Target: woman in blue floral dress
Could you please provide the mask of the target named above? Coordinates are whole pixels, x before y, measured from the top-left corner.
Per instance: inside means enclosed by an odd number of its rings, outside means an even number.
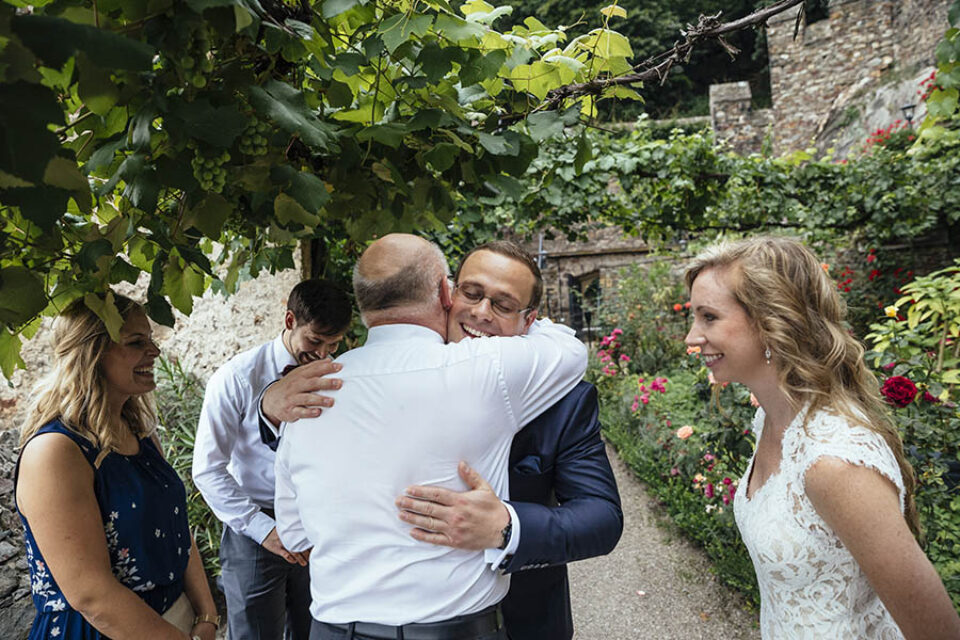
[[[33,597],[37,612],[29,639],[213,640],[219,621],[198,552],[188,529],[184,486],[162,455],[153,429],[156,419],[151,393],[154,388],[153,363],[159,352],[152,339],[150,325],[141,307],[126,298],[110,294],[124,320],[118,343],[112,341],[99,317],[80,300],[66,308],[54,325],[55,364],[37,390],[21,434],[21,451],[16,474],[16,503],[24,526]],[[184,608],[184,594],[197,615],[189,635],[160,616],[175,604]]]

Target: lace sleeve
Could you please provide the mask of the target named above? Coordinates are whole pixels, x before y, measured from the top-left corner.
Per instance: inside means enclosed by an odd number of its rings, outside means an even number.
[[[822,414],[811,421],[809,433],[810,438],[808,447],[802,463],[801,482],[805,483],[806,474],[815,462],[826,457],[838,459],[852,465],[866,467],[874,470],[893,483],[897,490],[901,514],[905,507],[905,489],[899,466],[893,452],[880,434],[860,426],[851,426],[843,419],[836,416],[823,416]]]

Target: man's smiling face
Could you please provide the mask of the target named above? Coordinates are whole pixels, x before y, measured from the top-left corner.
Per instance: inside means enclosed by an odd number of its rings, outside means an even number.
[[[469,256],[461,267],[448,316],[448,341],[457,342],[464,338],[495,336],[512,336],[524,334],[536,317],[536,310],[503,313],[505,309],[523,310],[528,307],[533,293],[535,278],[529,267],[519,260],[488,250],[479,250]],[[466,293],[476,298],[477,294],[484,296],[478,301],[471,301]]]

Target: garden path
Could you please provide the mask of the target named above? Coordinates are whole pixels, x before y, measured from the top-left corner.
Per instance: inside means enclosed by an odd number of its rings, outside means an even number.
[[[670,529],[669,521],[630,470],[608,444],[608,454],[616,476],[621,496],[625,522],[623,535],[616,549],[609,555],[573,563],[570,568],[573,613],[577,640],[752,640],[760,638],[756,615],[745,611],[742,598],[730,589],[718,583],[709,572],[710,562],[703,553]]]

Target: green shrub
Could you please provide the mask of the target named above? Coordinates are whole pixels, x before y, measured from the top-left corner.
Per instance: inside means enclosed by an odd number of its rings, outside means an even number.
[[[222,525],[210,509],[192,482],[191,473],[195,436],[204,395],[204,384],[197,376],[183,368],[179,361],[161,358],[157,360],[158,383],[156,394],[160,425],[160,436],[166,457],[186,485],[188,518],[208,576],[212,578],[220,575],[219,548]]]

